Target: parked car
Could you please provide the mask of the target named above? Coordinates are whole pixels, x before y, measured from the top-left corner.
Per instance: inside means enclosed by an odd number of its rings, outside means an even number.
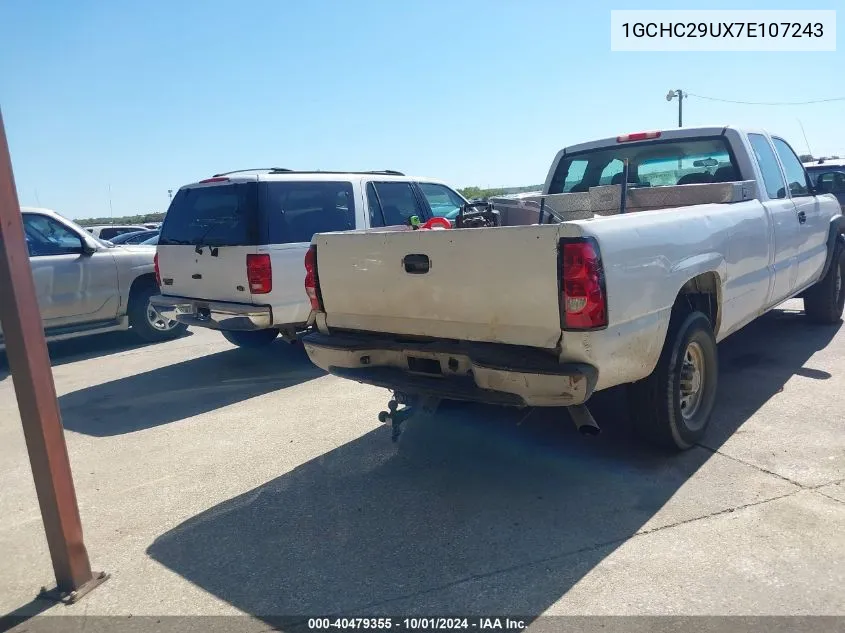
[[[155,237],[159,234],[159,230],[145,230],[127,233],[123,233],[108,240],[114,244],[141,244],[153,237]]]
[[[160,222],[152,222],[150,223],[144,223],[144,227],[148,229],[153,229],[157,230],[160,229],[162,223]]]
[[[162,314],[189,325],[220,330],[227,340],[238,346],[264,346],[281,334],[290,342],[304,329],[310,313],[309,299],[302,285],[301,265],[314,233],[383,227],[409,231],[412,215],[424,221],[432,217],[432,207],[447,199],[460,205],[465,199],[446,185],[429,179],[411,178],[394,171],[372,172],[299,172],[287,170],[247,170],[260,173],[229,172],[181,188],[174,196],[161,230],[157,252],[157,268],[161,281],[161,294],[152,301]]]
[[[118,246],[95,237],[83,228],[51,210],[23,207],[22,217],[36,291],[47,340],[52,341],[114,331],[130,329],[142,339],[148,341],[160,341],[174,338],[185,331],[186,326],[171,319],[165,319],[150,305],[149,298],[158,292],[154,272],[155,249],[148,246]],[[0,330],[0,350],[6,346]]]
[[[845,160],[837,159],[822,159],[809,163],[804,164],[816,189],[820,192],[833,194],[839,201],[844,212],[845,210]]]
[[[158,232],[156,235],[142,242],[141,244],[146,245],[150,245],[154,246],[158,244],[160,234]]]
[[[115,237],[122,234],[147,230],[143,225],[99,225],[97,226],[86,227],[86,230],[94,236],[103,240],[110,240]]]
[[[309,357],[318,366],[341,377],[392,389],[396,395],[380,418],[396,426],[418,407],[432,411],[441,399],[462,399],[517,406],[564,406],[583,433],[599,430],[585,404],[594,392],[627,383],[631,421],[643,437],[676,449],[688,449],[703,437],[715,403],[718,378],[717,343],[788,298],[802,296],[808,323],[838,323],[845,303],[843,217],[834,196],[815,194],[807,173],[792,148],[783,138],[728,126],[637,133],[571,146],[557,153],[542,191],[555,223],[442,231],[329,233],[315,235],[306,262],[306,286],[317,331],[302,338]]]

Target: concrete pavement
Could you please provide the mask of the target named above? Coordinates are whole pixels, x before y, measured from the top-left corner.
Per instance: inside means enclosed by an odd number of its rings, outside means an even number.
[[[48,614],[126,615],[235,614],[257,615],[507,613],[536,614],[845,614],[845,358],[841,328],[808,325],[793,302],[720,344],[721,374],[719,405],[706,441],[681,455],[667,455],[641,446],[627,430],[622,389],[600,395],[593,410],[604,432],[599,438],[581,438],[565,415],[556,410],[516,411],[469,405],[452,405],[432,419],[412,420],[396,446],[375,417],[387,401],[387,392],[321,374],[298,349],[279,343],[262,354],[235,349],[214,332],[204,331],[158,346],[135,346],[127,334],[58,344],[52,347],[55,377],[92,565],[113,577],[76,606],[49,608]],[[40,607],[31,601],[40,584],[51,584],[52,576],[10,378],[0,369],[0,544],[6,572],[0,581],[0,613]]]

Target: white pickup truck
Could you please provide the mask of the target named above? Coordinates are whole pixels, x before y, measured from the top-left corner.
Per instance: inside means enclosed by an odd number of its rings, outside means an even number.
[[[595,434],[599,430],[585,404],[594,392],[628,383],[631,420],[642,437],[675,449],[687,449],[702,437],[713,410],[718,380],[717,343],[788,298],[802,296],[808,322],[833,323],[840,319],[845,304],[843,218],[835,197],[816,193],[801,162],[785,140],[763,132],[727,126],[635,133],[568,147],[556,155],[543,189],[544,218],[531,225],[400,232],[370,232],[315,234],[306,262],[306,286],[317,331],[302,340],[313,363],[335,375],[391,389],[396,393],[380,420],[393,423],[396,438],[400,423],[419,407],[430,412],[441,399],[461,399],[516,406],[564,406],[581,431]]]

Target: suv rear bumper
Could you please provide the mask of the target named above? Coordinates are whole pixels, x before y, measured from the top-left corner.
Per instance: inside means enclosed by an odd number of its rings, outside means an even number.
[[[274,325],[271,306],[260,306],[228,302],[207,301],[199,299],[157,295],[150,298],[150,302],[164,318],[172,319],[190,326],[206,327],[211,329],[245,331],[268,329]]]
[[[429,395],[449,399],[468,400],[515,406],[570,406],[584,403],[593,393],[599,375],[595,367],[581,363],[559,363],[557,357],[549,351],[510,345],[469,343],[448,341],[405,341],[374,335],[341,333],[329,335],[313,333],[303,337],[303,343],[310,358],[315,365],[333,374],[356,381],[405,392]]]

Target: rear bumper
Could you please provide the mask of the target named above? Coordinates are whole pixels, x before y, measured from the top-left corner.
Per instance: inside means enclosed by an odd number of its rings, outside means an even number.
[[[597,382],[598,372],[594,367],[581,363],[559,363],[557,357],[545,350],[500,344],[481,344],[446,341],[406,341],[374,335],[313,333],[303,338],[303,343],[310,358],[317,366],[333,374],[356,381],[396,390],[451,399],[468,400],[515,406],[570,406],[584,403],[592,394]]]
[[[228,302],[208,301],[190,298],[156,295],[151,298],[150,302],[163,317],[176,320],[190,326],[206,327],[211,329],[245,331],[267,329],[273,326],[272,309],[268,306],[260,306]]]

